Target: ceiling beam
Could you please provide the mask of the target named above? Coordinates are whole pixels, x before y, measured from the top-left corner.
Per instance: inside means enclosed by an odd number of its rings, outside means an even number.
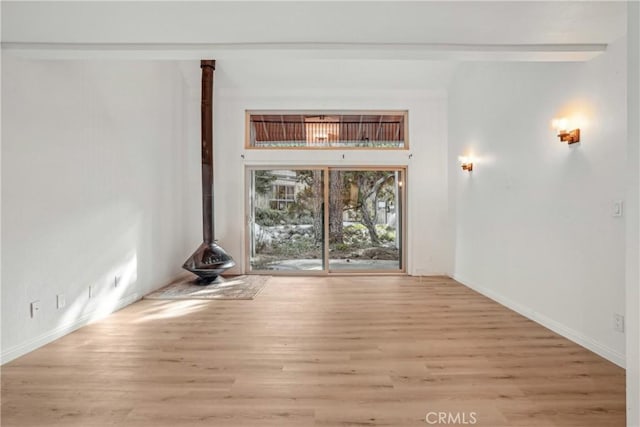
[[[502,61],[588,61],[606,51],[607,44],[448,44],[426,43],[219,43],[215,44],[207,43],[52,43],[2,42],[2,50],[24,57],[47,59],[174,59],[179,60],[198,59],[204,57],[215,57],[221,59],[253,59],[260,58],[283,59],[378,59],[403,60]]]

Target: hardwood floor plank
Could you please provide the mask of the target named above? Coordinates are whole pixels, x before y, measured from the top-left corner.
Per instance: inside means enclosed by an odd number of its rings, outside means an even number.
[[[376,277],[273,277],[254,301],[141,301],[97,323],[84,328],[2,367],[2,426],[241,426],[425,426],[427,413],[475,414],[477,426],[506,427],[625,426],[625,379],[624,370],[448,278]]]

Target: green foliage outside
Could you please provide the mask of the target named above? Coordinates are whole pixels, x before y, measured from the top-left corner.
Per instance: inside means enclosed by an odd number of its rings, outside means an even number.
[[[285,210],[280,210],[265,208],[256,208],[255,213],[255,222],[261,226],[272,226],[290,224],[297,225],[310,224],[314,221],[312,215],[307,211],[297,211],[293,209]]]
[[[312,236],[304,236],[295,240],[290,239],[274,242],[269,252],[291,259],[302,258],[316,258],[321,256],[321,246],[315,242]]]
[[[389,171],[342,171],[332,176],[335,184],[335,176],[339,176],[339,183],[336,187],[340,196],[330,199],[330,218],[339,219],[329,224],[331,238],[329,242],[331,258],[352,258],[397,259],[396,236],[396,227],[376,223],[380,222],[378,204],[384,202],[383,207],[396,202],[394,173]],[[321,258],[323,249],[322,237],[323,221],[321,207],[323,203],[322,186],[319,176],[312,171],[296,171],[296,181],[304,185],[297,187],[294,202],[288,202],[287,209],[255,208],[255,223],[262,227],[255,236],[255,251],[254,268],[263,264],[265,268],[270,262],[282,259],[312,259]],[[268,197],[277,178],[272,172],[273,171],[256,171],[255,182],[255,192]],[[350,220],[346,223],[341,220],[344,212]]]
[[[278,225],[284,223],[288,220],[288,216],[286,211],[282,211],[273,209],[256,208],[255,213],[255,222],[262,226],[271,226]]]
[[[350,224],[344,226],[343,233],[343,243],[335,245],[336,249],[345,247],[348,248],[363,248],[371,246],[372,244],[367,227],[361,224]],[[393,242],[395,239],[395,230],[393,227],[381,224],[375,226],[379,240],[383,243]]]

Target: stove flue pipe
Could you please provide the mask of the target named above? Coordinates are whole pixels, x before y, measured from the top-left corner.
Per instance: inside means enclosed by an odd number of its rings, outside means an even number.
[[[204,243],[214,243],[215,216],[214,218],[213,194],[213,104],[213,82],[215,67],[215,60],[201,60],[202,75],[201,82],[201,152],[202,174],[202,199],[203,221],[203,239]]]

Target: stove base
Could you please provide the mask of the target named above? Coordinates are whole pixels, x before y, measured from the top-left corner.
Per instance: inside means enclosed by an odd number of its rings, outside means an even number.
[[[195,274],[199,277],[198,284],[207,285],[211,283],[221,274],[228,269],[234,267],[236,264],[232,257],[227,254],[225,250],[214,242],[210,243],[201,243],[199,248],[183,263],[183,268]]]

